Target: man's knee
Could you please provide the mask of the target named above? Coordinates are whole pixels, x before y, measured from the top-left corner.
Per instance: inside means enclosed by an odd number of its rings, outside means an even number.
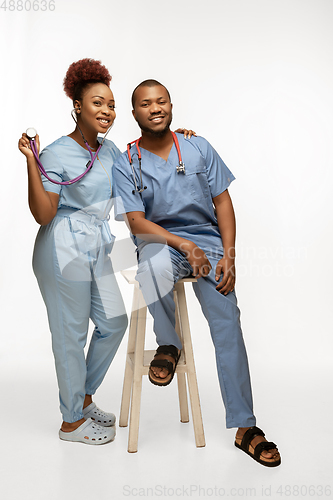
[[[162,298],[172,291],[174,284],[174,275],[172,263],[169,250],[166,245],[161,245],[154,244],[145,246],[142,253],[140,252],[138,269],[137,274],[137,279],[144,294],[147,305],[151,304]]]
[[[139,260],[137,276],[139,280],[154,277],[157,279],[167,280],[173,283],[173,270],[171,258],[168,245],[159,244],[147,244],[139,254]]]

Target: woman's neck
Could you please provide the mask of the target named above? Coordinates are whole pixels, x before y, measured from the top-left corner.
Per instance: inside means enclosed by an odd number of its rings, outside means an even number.
[[[92,150],[96,150],[98,148],[97,133],[90,133],[90,134],[86,131],[82,130],[82,126],[81,129],[85,139]],[[70,134],[68,134],[68,137],[72,138],[74,140],[81,146],[86,149],[87,149],[86,145],[79,130],[77,126],[74,131]]]

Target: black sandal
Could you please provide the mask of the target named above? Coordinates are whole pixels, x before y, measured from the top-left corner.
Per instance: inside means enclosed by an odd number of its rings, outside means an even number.
[[[253,426],[246,431],[242,439],[241,444],[238,444],[235,440],[235,446],[240,449],[246,453],[259,463],[265,466],[270,467],[275,467],[281,464],[281,458],[274,460],[273,457],[270,459],[264,459],[260,458],[262,451],[268,451],[272,449],[278,449],[275,443],[266,441],[258,443],[252,453],[249,449],[251,445],[252,440],[257,436],[265,436],[264,432],[260,428]]]
[[[172,345],[164,345],[157,348],[154,358],[151,362],[148,375],[150,381],[155,385],[162,386],[166,386],[171,383],[180,357],[180,353],[178,353],[178,349]],[[165,378],[161,378],[156,376],[151,369],[152,367],[163,368],[168,369],[168,374]],[[175,363],[173,363],[166,359],[155,359],[156,356],[161,354],[168,355],[174,359]]]

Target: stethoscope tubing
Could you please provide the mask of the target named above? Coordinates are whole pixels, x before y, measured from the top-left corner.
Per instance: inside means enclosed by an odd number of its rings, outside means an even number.
[[[35,140],[35,136],[28,136],[30,142],[30,146],[36,160],[39,169],[42,175],[48,179],[51,182],[58,185],[70,185],[82,179],[91,169],[95,161],[107,135],[112,128],[112,124],[108,129],[103,138],[101,143],[97,149],[94,155],[79,126],[73,109],[71,115],[79,130],[86,147],[89,152],[91,160],[86,164],[86,170],[76,178],[66,181],[58,181],[53,179],[48,176],[39,158],[38,151]],[[31,130],[37,133],[35,129],[31,128],[26,131]]]
[[[128,159],[131,167],[135,185],[135,189],[131,191],[133,195],[135,192],[142,193],[148,186],[143,186],[143,182],[142,173],[141,163],[142,159],[140,150],[139,143],[142,137],[131,142],[127,144],[127,149]],[[140,189],[139,189],[136,181],[136,177],[132,157],[130,151],[131,146],[135,143],[135,147],[136,146],[139,165],[140,181]],[[177,167],[177,173],[181,172],[181,173],[185,174],[185,166],[182,160],[182,158],[179,143],[176,135],[172,130],[171,132],[178,155],[179,163]]]
[[[85,144],[90,154],[91,159],[85,171],[77,177],[68,181],[58,181],[53,179],[49,177],[40,161],[36,144],[35,139],[30,139],[30,145],[35,158],[39,169],[42,175],[48,179],[52,183],[60,185],[70,185],[82,179],[89,171],[92,167],[95,160],[103,144],[100,144],[94,156],[90,147],[86,141]]]

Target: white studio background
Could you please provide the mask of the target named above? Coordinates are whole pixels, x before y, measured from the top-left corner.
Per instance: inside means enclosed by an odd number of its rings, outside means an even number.
[[[60,420],[57,407],[57,393],[46,313],[30,263],[37,226],[28,209],[25,160],[16,147],[19,136],[29,126],[37,128],[43,146],[72,131],[71,103],[62,90],[62,81],[69,64],[86,56],[101,60],[110,70],[118,115],[110,137],[121,150],[140,133],[131,115],[130,98],[133,87],[146,78],[156,78],[168,87],[174,104],[174,128],[185,126],[208,138],[237,178],[230,188],[237,219],[237,290],[245,339],[249,355],[258,425],[262,426],[289,459],[275,476],[237,454],[237,476],[258,477],[258,497],[263,485],[292,484],[309,486],[329,484],[333,461],[323,444],[319,454],[318,439],[331,439],[325,429],[332,410],[332,246],[333,114],[333,2],[329,0],[252,0],[160,1],[54,0],[55,10],[28,11],[29,2],[7,1],[0,6],[1,50],[1,135],[3,139],[1,197],[1,279],[2,328],[0,362],[1,383],[7,403],[24,413],[17,423],[42,399],[54,419],[44,431],[55,436]],[[216,442],[216,453],[207,447],[202,469],[216,473],[215,483],[226,485],[230,474],[226,465],[214,470],[221,448],[231,448],[232,434],[226,433],[209,331],[190,288],[188,299],[207,443]],[[111,393],[116,410],[120,403],[126,344],[126,337],[100,393],[107,403]],[[131,471],[130,458],[141,475],[134,484],[144,487],[162,482],[163,474],[147,483],[147,472],[138,452],[135,458],[126,454],[126,437],[121,455],[126,471]],[[38,472],[27,469],[24,498],[59,498],[56,488],[52,495],[46,483],[32,492],[27,485]],[[171,447],[166,456],[179,466],[170,484],[175,486],[183,471],[183,483],[195,482],[193,471],[181,469],[182,461]],[[164,456],[165,436],[153,443],[147,434],[147,460]],[[122,487],[130,481],[119,473],[113,486],[116,498],[124,497]],[[129,237],[125,226],[110,220],[112,232],[120,239]],[[118,281],[129,311],[131,306],[131,290],[120,276]],[[19,498],[18,485],[9,490],[8,498]],[[143,387],[153,397],[160,397],[150,386]],[[6,409],[2,418],[9,423],[11,415]],[[160,402],[150,412],[161,412]],[[25,437],[38,429],[25,429]],[[293,470],[288,482],[283,474]],[[57,482],[61,484],[62,475],[57,471]],[[10,463],[4,458],[2,470]]]

